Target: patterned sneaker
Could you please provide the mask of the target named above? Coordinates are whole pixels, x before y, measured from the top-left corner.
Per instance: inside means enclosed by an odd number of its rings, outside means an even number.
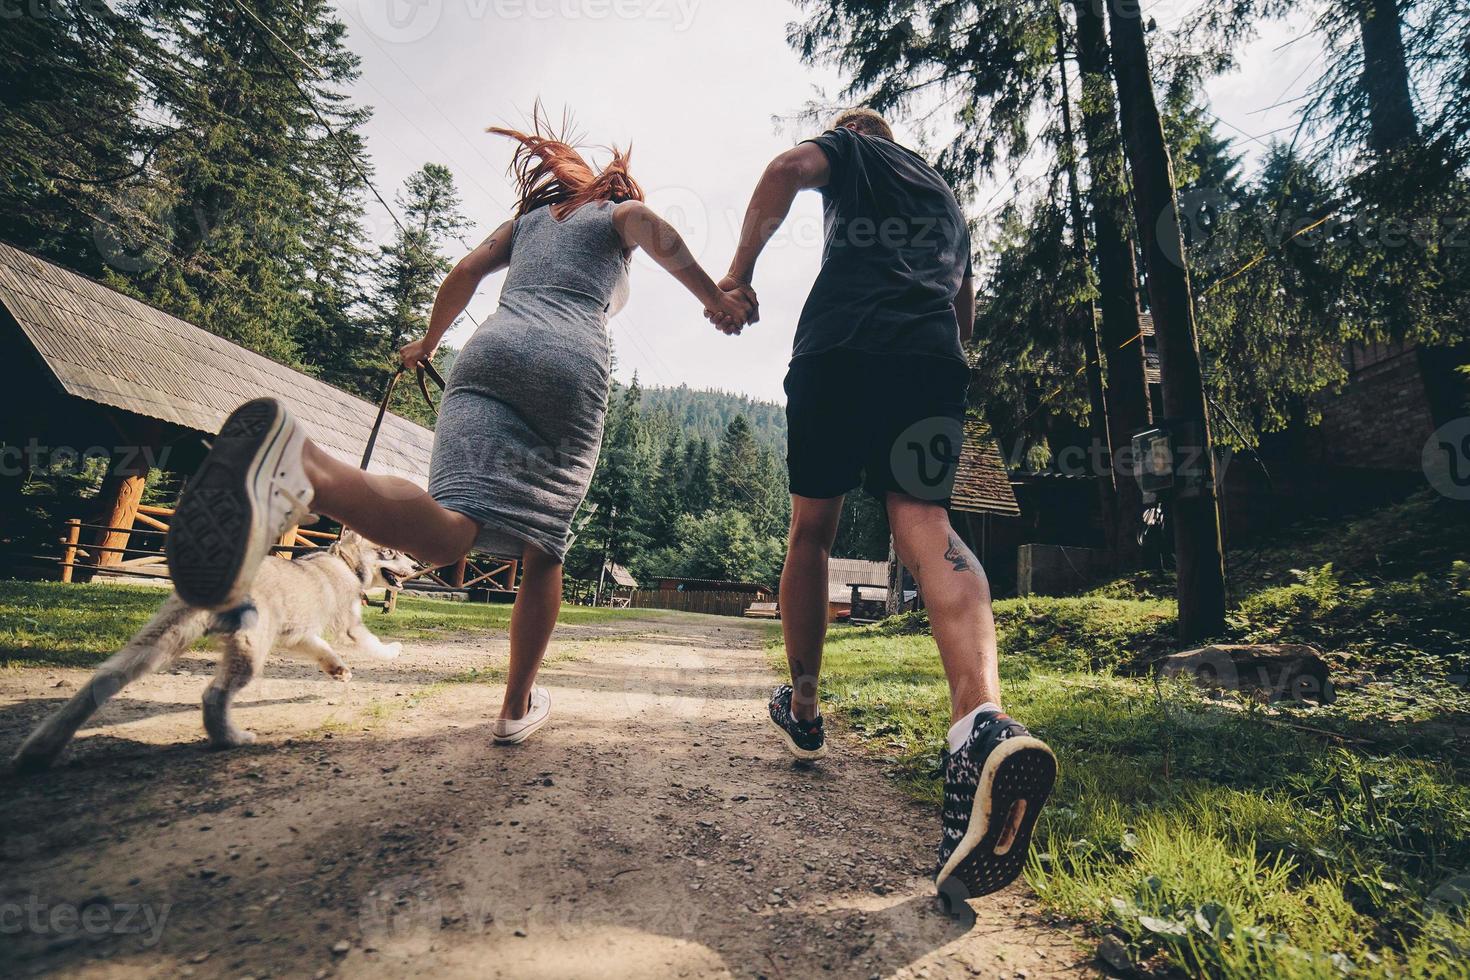
[[[977,716],[968,740],[957,753],[944,752],[945,779],[942,838],[938,848],[936,883],[942,902],[951,913],[959,914],[965,900],[997,891],[1017,879],[1026,860],[1034,824],[1054,784],[1058,767],[1052,749],[1002,712],[984,712]]]
[[[533,685],[529,700],[529,710],[519,719],[496,719],[493,728],[493,743],[499,745],[517,744],[527,739],[549,720],[551,701],[549,693],[545,688],[539,685]]]
[[[798,759],[807,760],[821,759],[827,755],[823,726],[823,719],[819,716],[808,723],[794,718],[791,708],[794,692],[791,685],[782,685],[776,689],[769,703],[769,714],[771,722],[780,732],[790,753]]]
[[[191,606],[214,609],[230,608],[245,599],[262,560],[286,530],[307,514],[313,491],[301,460],[305,437],[283,405],[272,398],[261,398],[242,405],[228,417],[205,460],[185,491],[170,526],[165,546],[169,570],[178,595]]]

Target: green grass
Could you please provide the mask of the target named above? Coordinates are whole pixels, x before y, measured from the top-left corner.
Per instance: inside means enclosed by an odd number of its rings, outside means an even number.
[[[1233,609],[1228,639],[1311,642],[1329,651],[1343,692],[1334,706],[1263,706],[1250,700],[1211,700],[1182,683],[1154,684],[1140,666],[1173,648],[1174,611],[1164,583],[1147,576],[1117,582],[1082,597],[1014,599],[996,603],[1007,709],[1054,746],[1062,766],[1057,791],[1043,815],[1026,877],[1046,907],[1122,944],[1139,970],[1213,976],[1470,976],[1470,699],[1463,679],[1470,662],[1470,573],[1462,562],[1467,536],[1447,544],[1417,522],[1437,519],[1438,504],[1420,500],[1336,529],[1352,549],[1383,545],[1383,555],[1347,554],[1315,542],[1290,566],[1287,547],[1256,557],[1258,573]],[[937,804],[941,793],[939,752],[948,722],[948,692],[924,617],[911,615],[866,628],[833,630],[823,662],[823,709],[864,740],[912,795]]]
[[[18,666],[92,667],[122,646],[157,609],[167,594],[161,589],[127,585],[0,581],[0,664]],[[364,610],[364,618],[374,632],[387,639],[450,639],[468,632],[505,630],[508,626],[511,606],[401,596],[396,612],[387,616],[374,609]],[[564,605],[558,621],[563,624],[596,624],[630,616],[630,611]]]

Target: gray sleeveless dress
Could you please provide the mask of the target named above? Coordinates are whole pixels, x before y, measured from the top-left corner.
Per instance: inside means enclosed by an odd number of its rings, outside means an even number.
[[[586,495],[599,455],[610,382],[610,352],[606,319],[626,301],[628,264],[612,220],[613,204],[586,204],[559,222],[545,206],[515,221],[508,274],[496,312],[484,321],[457,355],[437,418],[428,493],[445,508],[465,515],[482,525],[474,550],[501,555],[519,555],[527,542],[562,561],[570,542],[571,522]]]

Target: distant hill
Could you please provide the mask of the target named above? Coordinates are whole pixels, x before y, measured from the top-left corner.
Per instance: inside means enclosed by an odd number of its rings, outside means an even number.
[[[750,424],[757,443],[777,453],[779,457],[784,456],[786,440],[786,423],[784,406],[771,402],[756,400],[741,394],[711,390],[696,390],[682,385],[676,388],[652,387],[643,389],[642,407],[646,414],[666,414],[674,424],[682,429],[685,440],[702,436],[715,445],[731,421],[742,413]]]

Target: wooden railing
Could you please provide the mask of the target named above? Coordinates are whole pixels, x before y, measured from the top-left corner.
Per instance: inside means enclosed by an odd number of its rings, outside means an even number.
[[[61,540],[62,550],[59,562],[62,582],[73,582],[76,570],[157,578],[167,578],[166,556],[162,549],[163,540],[147,541],[147,547],[139,547],[132,540],[134,534],[166,536],[174,509],[150,505],[139,505],[131,525],[126,527],[90,523],[74,518],[65,522]],[[430,590],[466,591],[476,590],[511,593],[516,592],[519,561],[515,559],[471,555],[455,565],[421,570],[406,581],[432,583]],[[300,553],[329,546],[339,538],[339,533],[292,527],[284,533],[271,553],[291,557]],[[84,531],[93,532],[99,543],[84,542],[81,537]]]
[[[453,565],[435,569],[424,569],[407,579],[405,584],[426,579],[443,589],[456,591],[476,589],[511,593],[515,592],[519,563],[517,559],[486,556],[470,556]]]

